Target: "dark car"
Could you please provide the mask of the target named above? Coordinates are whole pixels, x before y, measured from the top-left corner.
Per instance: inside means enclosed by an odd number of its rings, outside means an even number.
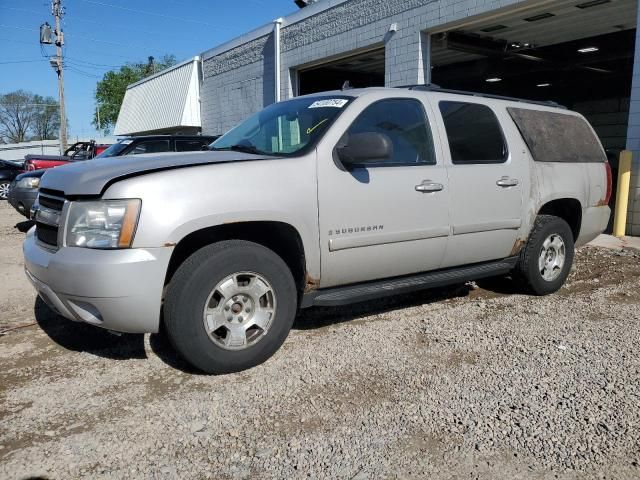
[[[158,153],[172,151],[195,151],[202,150],[219,137],[213,136],[145,136],[124,138],[115,143],[95,158],[101,158],[148,153]],[[43,169],[21,174],[16,178],[9,191],[9,203],[20,213],[30,219],[31,208],[37,198],[40,179],[47,170]]]
[[[21,165],[11,161],[0,160],[0,200],[6,200],[8,196],[9,188],[11,183],[20,173],[24,171]]]
[[[150,153],[173,152],[195,151],[204,149],[211,143],[216,140],[219,136],[179,136],[159,135],[157,136],[143,136],[122,138],[95,158],[102,158],[115,156],[132,155]]]
[[[38,195],[40,179],[47,169],[40,169],[42,170],[31,171],[19,174],[11,183],[8,193],[8,201],[17,211],[28,218],[30,218],[30,211]]]

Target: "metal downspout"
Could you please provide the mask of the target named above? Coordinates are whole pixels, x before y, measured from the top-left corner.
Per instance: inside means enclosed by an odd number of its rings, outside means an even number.
[[[275,88],[274,97],[275,102],[279,102],[281,99],[281,33],[281,27],[283,22],[283,18],[274,19],[274,90]]]

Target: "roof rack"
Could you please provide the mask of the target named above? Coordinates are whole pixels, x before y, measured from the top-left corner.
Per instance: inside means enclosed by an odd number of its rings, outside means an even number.
[[[426,91],[431,91],[479,97],[503,100],[525,103],[534,104],[566,109],[567,107],[556,102],[552,101],[539,101],[520,98],[475,92],[443,88],[435,84],[416,84],[414,85],[410,85],[400,86],[396,88],[403,88],[411,90]]]

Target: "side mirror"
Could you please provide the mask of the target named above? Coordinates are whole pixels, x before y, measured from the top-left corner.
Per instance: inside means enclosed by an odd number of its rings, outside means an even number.
[[[338,147],[337,151],[340,161],[347,167],[356,165],[367,162],[380,162],[392,158],[393,154],[393,145],[388,136],[381,133],[366,132],[350,135],[348,136],[346,144]]]

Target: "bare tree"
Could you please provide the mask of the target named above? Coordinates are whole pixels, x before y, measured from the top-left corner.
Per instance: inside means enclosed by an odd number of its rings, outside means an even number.
[[[0,134],[8,143],[17,143],[25,141],[29,132],[33,125],[38,109],[32,93],[22,90],[18,90],[0,96]]]
[[[35,115],[32,130],[34,135],[33,139],[40,140],[55,139],[59,137],[60,119],[59,103],[52,97],[42,97],[36,94],[33,101],[37,106],[37,111]]]

